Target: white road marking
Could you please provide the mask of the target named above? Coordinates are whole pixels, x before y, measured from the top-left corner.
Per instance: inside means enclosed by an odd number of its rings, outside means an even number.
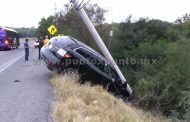
[[[0,67],[0,73],[1,73],[6,69],[16,62],[17,61],[24,56],[24,53],[21,54],[17,57],[7,62],[1,66]]]

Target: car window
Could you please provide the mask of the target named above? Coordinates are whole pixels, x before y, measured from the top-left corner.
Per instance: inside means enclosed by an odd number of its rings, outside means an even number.
[[[95,66],[106,74],[112,78],[117,79],[118,77],[117,73],[116,73],[114,69],[113,71],[113,68],[108,64],[107,64],[103,61],[101,62],[100,62],[96,64],[95,65]]]
[[[109,67],[109,72],[112,78],[118,79],[118,76],[115,70],[110,66]]]
[[[76,52],[77,52],[85,58],[87,59],[92,56],[88,55],[90,54],[85,53],[84,49],[80,48],[81,49],[77,49]]]
[[[51,39],[50,38],[50,42],[54,45],[59,48],[66,48],[70,46],[71,45],[73,45],[77,43],[68,37],[55,37]]]
[[[75,51],[77,52],[85,58],[90,62],[96,67],[103,72],[112,78],[117,79],[117,75],[115,71],[114,69],[113,71],[113,68],[103,60],[97,56],[96,56],[90,52],[82,48],[78,49]]]
[[[105,64],[103,60],[97,56],[87,50],[86,50],[82,48],[78,49],[75,51],[77,52],[85,58],[95,66],[99,69],[104,72]]]
[[[105,72],[105,63],[97,60],[95,64],[93,61],[93,64],[99,69],[104,72]],[[106,72],[106,74],[107,74],[107,73]]]

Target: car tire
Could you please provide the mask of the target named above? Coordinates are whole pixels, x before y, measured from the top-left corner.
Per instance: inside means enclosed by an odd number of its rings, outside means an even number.
[[[73,68],[68,68],[64,70],[63,73],[65,75],[66,75],[75,81],[78,81],[79,79],[79,75],[77,70]]]

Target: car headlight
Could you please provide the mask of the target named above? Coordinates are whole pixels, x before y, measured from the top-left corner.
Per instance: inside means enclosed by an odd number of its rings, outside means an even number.
[[[57,52],[60,56],[64,57],[64,56],[67,52],[65,50],[61,49],[60,48]]]

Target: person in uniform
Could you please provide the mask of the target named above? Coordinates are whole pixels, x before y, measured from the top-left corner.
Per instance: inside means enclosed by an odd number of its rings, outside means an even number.
[[[40,37],[39,42],[38,40],[39,44],[38,48],[39,50],[39,61],[41,58],[41,52],[40,54],[41,48],[42,48],[44,44],[43,39],[43,37]]]
[[[45,44],[43,45],[48,45],[49,42],[48,35],[46,35],[43,43]]]

